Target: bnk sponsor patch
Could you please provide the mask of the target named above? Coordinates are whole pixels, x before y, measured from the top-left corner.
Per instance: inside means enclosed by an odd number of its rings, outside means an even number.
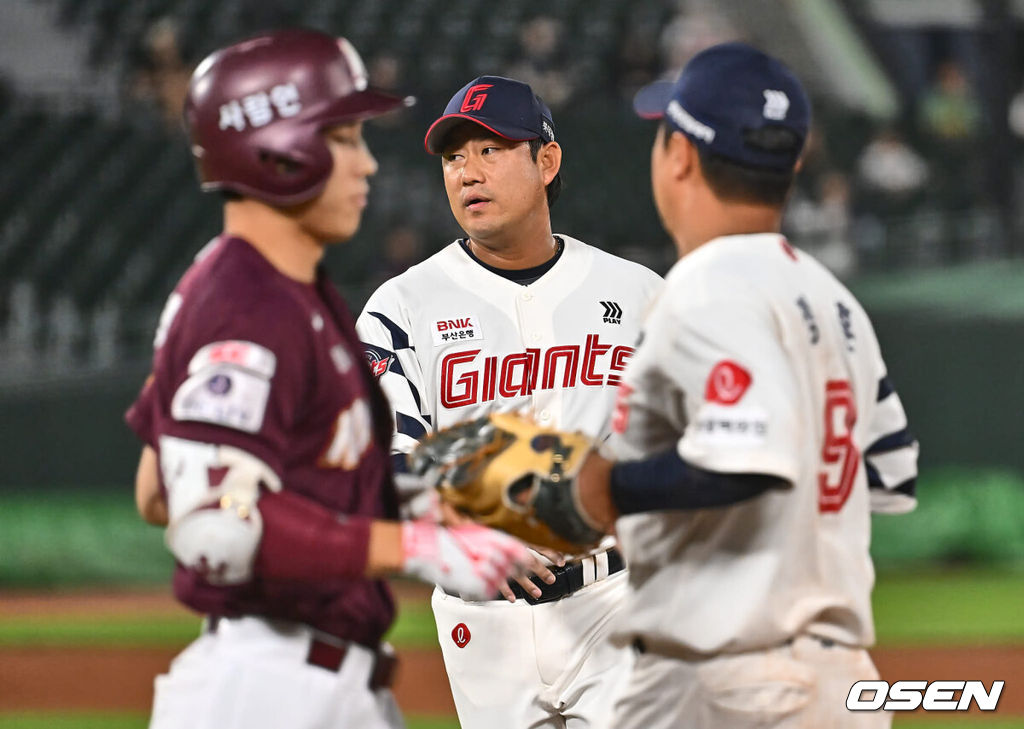
[[[474,315],[461,315],[436,321],[431,324],[431,332],[433,347],[441,346],[455,342],[473,342],[480,341],[484,338],[478,317]]]

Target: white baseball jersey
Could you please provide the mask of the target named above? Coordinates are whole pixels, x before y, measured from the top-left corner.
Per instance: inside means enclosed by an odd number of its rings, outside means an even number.
[[[559,259],[539,278],[526,286],[509,280],[476,262],[458,241],[377,289],[356,324],[373,367],[395,411],[396,431],[393,449],[407,453],[426,432],[495,411],[528,409],[542,424],[604,437],[621,375],[633,351],[643,318],[662,280],[639,265],[615,257],[565,236],[559,236],[564,245]],[[524,601],[467,602],[436,589],[432,601],[441,646],[461,726],[476,729],[513,729],[567,725],[564,716],[573,716],[571,726],[603,727],[631,664],[631,653],[609,643],[609,629],[626,593],[625,573],[600,574],[600,556],[591,558],[594,581],[575,593],[554,602],[532,605]]]
[[[378,379],[395,411],[396,429],[393,451],[408,452],[425,433],[493,412],[528,409],[541,425],[581,431],[597,439],[606,436],[616,388],[633,350],[640,324],[662,279],[646,268],[606,253],[561,234],[564,250],[555,265],[534,283],[524,286],[490,271],[471,258],[458,241],[382,285],[369,299],[356,325]]]
[[[630,565],[631,593],[616,634],[623,641],[639,636],[650,646],[710,654],[752,650],[780,644],[803,632],[853,646],[869,646],[874,638],[870,598],[874,575],[869,553],[871,509],[899,512],[912,509],[917,450],[898,396],[892,389],[870,321],[854,297],[824,267],[776,234],[727,236],[709,242],[679,261],[667,275],[665,288],[644,325],[643,339],[623,379],[611,448],[619,460],[642,458],[674,447],[687,463],[710,471],[776,475],[790,484],[727,508],[635,514],[618,520],[618,538]]]

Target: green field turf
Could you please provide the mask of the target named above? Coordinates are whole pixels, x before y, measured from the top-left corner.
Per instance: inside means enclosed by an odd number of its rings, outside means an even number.
[[[1024,621],[1020,618],[1024,597],[1024,571],[1012,570],[962,570],[938,572],[883,574],[879,576],[873,596],[878,643],[882,645],[902,644],[931,644],[945,646],[972,644],[1024,644]]]
[[[999,645],[1024,643],[1024,622],[1019,619],[1020,606],[1024,604],[1024,574],[1015,570],[958,571],[942,573],[885,573],[880,576],[873,596],[879,645],[929,644],[942,645]],[[184,613],[180,616],[75,618],[54,616],[19,616],[0,620],[0,646],[48,645],[65,646],[171,647],[183,645],[199,634],[199,619]],[[388,639],[402,648],[434,648],[437,644],[433,620],[428,603],[402,602],[398,620]]]
[[[0,590],[8,588],[56,589],[74,586],[131,585],[163,585],[168,583],[174,563],[162,541],[163,531],[145,524],[137,516],[130,487],[115,490],[71,490],[13,491],[0,489]],[[898,516],[876,515],[873,519],[872,555],[880,569],[917,567],[923,564],[966,563],[977,564],[1024,564],[1024,477],[1005,470],[942,468],[921,475],[918,488],[920,503],[915,513]]]
[[[0,647],[31,646],[98,646],[148,648],[175,647],[183,645],[196,637],[201,629],[201,619],[189,614],[167,616],[111,617],[96,617],[24,616],[0,618]],[[398,620],[386,638],[396,645],[405,648],[437,648],[436,632],[429,605],[425,603],[403,603]]]

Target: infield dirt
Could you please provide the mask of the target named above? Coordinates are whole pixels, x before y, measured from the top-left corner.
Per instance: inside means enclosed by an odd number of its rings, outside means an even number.
[[[151,703],[153,678],[164,671],[181,647],[159,648],[13,646],[0,648],[0,712],[21,711],[147,711]],[[915,679],[920,680],[963,679],[1006,681],[997,714],[1001,716],[1024,716],[1024,645],[1008,646],[944,647],[926,646],[888,647],[872,649],[872,655],[885,680]],[[0,601],[0,621],[7,617],[44,616],[77,617],[131,615],[178,615],[184,611],[164,592],[5,596]],[[439,715],[455,713],[439,650],[423,649],[400,649],[401,664],[394,690],[404,711],[412,714]],[[397,591],[401,603],[430,599],[428,590],[402,585]]]

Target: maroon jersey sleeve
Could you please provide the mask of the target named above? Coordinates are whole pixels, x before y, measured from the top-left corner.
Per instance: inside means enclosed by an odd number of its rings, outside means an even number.
[[[315,373],[309,365],[313,358],[304,328],[297,328],[298,313],[264,302],[250,302],[243,310],[233,303],[206,312],[201,305],[186,308],[179,333],[164,345],[169,351],[157,355],[156,379],[166,388],[159,435],[238,447],[260,458],[282,478],[286,475],[289,449],[298,415],[303,407],[306,391]]]
[[[141,441],[150,446],[154,446],[153,423],[155,401],[154,397],[155,389],[153,385],[154,381],[151,374],[146,380],[137,398],[125,415],[125,420],[129,427]]]

